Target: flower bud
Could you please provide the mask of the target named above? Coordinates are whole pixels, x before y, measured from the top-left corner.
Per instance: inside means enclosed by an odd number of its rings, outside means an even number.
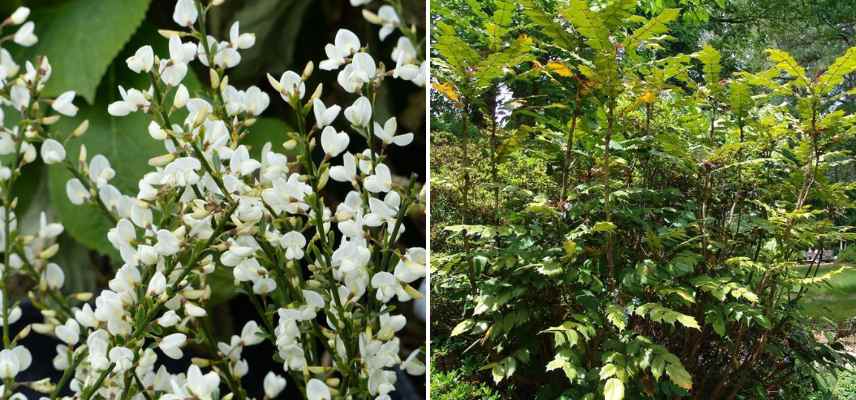
[[[191,357],[191,363],[200,367],[203,368],[207,367],[211,365],[211,361],[207,359],[197,357],[193,357],[192,359]]]
[[[310,61],[305,65],[305,66],[302,73],[301,78],[305,81],[309,79],[309,78],[312,74],[314,70],[314,62]]]
[[[363,16],[369,23],[376,24],[383,24],[383,20],[376,14],[366,9],[363,9],[362,12]]]
[[[32,330],[32,325],[27,325],[16,335],[14,340],[16,341],[16,342],[24,339],[29,336]]]
[[[24,23],[28,18],[30,14],[30,9],[26,7],[18,7],[8,19],[8,21],[14,25],[19,25]]]
[[[309,104],[313,103],[315,99],[320,99],[323,89],[323,84],[319,84],[308,101]]]
[[[46,260],[52,257],[58,253],[59,248],[59,244],[54,244],[41,252],[39,255],[39,258]]]
[[[52,335],[54,330],[53,326],[48,324],[37,323],[35,324],[28,325],[33,328],[31,329],[37,333],[44,335]]]
[[[50,378],[43,378],[43,379],[26,384],[27,386],[36,391],[42,393],[49,393],[54,391],[55,387]]]
[[[155,167],[161,167],[165,166],[171,162],[175,159],[175,155],[171,153],[166,154],[162,155],[151,158],[148,161],[148,165]]]
[[[91,292],[79,292],[71,295],[72,298],[78,301],[87,302],[94,296]]]
[[[80,123],[76,129],[72,132],[72,136],[75,137],[80,137],[88,131],[90,124],[88,119]]]
[[[278,92],[283,92],[283,87],[276,78],[271,75],[268,72],[267,77],[269,81],[269,82],[274,89]]]
[[[209,68],[209,76],[211,88],[216,89],[220,87],[220,79],[219,75],[215,69],[211,68],[210,70]]]
[[[298,143],[297,140],[293,139],[291,139],[282,144],[284,148],[284,149],[289,151],[292,150],[297,147]]]
[[[52,125],[59,121],[60,117],[59,115],[52,115],[54,116],[43,117],[40,121],[42,125]]]

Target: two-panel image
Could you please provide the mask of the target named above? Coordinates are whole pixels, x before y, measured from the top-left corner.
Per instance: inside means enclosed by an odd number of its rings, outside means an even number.
[[[1,0],[0,16],[0,400],[274,400],[856,400],[856,2],[841,0]]]

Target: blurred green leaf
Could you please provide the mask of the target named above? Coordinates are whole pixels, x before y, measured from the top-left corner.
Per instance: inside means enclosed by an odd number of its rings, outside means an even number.
[[[32,19],[36,24],[35,31],[40,40],[36,46],[19,51],[22,56],[29,60],[38,55],[44,55],[48,57],[53,66],[53,75],[44,92],[46,96],[56,96],[67,90],[74,90],[91,104],[95,102],[96,89],[113,60],[144,20],[150,0],[96,1],[86,0],[74,0],[47,7],[33,9]]]

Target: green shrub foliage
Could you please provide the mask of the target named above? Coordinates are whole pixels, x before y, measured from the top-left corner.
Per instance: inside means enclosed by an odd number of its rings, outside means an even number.
[[[856,237],[845,216],[853,210],[854,182],[833,178],[832,170],[852,169],[856,118],[841,108],[848,95],[845,79],[856,70],[856,47],[849,50],[821,72],[807,71],[787,53],[770,48],[768,70],[723,74],[720,52],[709,45],[687,55],[668,49],[670,25],[682,17],[681,9],[667,9],[651,17],[638,16],[635,0],[600,1],[572,0],[553,5],[534,0],[486,2],[435,1],[433,123],[439,140],[455,142],[454,158],[435,166],[433,204],[453,209],[434,231],[436,292],[462,295],[465,315],[447,330],[482,355],[495,383],[522,382],[560,386],[563,399],[694,399],[787,398],[795,378],[820,388],[825,377],[852,360],[839,343],[817,340],[800,302],[809,286],[825,284],[836,272],[818,273],[819,259],[806,259],[806,250],[835,246]],[[509,173],[525,158],[537,158],[550,169],[530,172],[534,179],[547,172],[555,182],[531,191],[512,182],[521,175]],[[443,291],[443,283],[464,282],[456,291]]]

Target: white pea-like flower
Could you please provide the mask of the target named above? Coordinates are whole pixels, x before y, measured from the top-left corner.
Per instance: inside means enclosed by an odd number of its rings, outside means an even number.
[[[59,142],[50,138],[44,141],[41,146],[41,157],[45,164],[55,164],[63,161],[66,157],[65,147]]]
[[[305,94],[305,84],[300,76],[296,73],[292,71],[285,71],[278,81],[268,74],[268,78],[272,86],[279,92],[281,96],[286,102],[290,102],[292,97],[299,99],[303,98]]]
[[[13,39],[15,43],[25,47],[29,47],[35,45],[38,41],[38,37],[34,33],[35,24],[31,21],[22,25],[14,35]]]
[[[184,108],[188,101],[190,97],[189,92],[186,86],[182,84],[179,84],[174,99],[173,106],[177,109]]]
[[[145,45],[138,49],[133,56],[126,59],[126,63],[129,69],[136,73],[147,72],[145,73],[151,72],[154,65],[154,55],[153,48],[149,45]]]
[[[191,365],[188,370],[187,375],[187,389],[201,400],[209,400],[212,398],[212,394],[219,388],[220,380],[218,374],[213,371],[203,375],[199,367],[195,365]]]
[[[31,365],[32,357],[28,349],[23,346],[16,346],[13,348],[0,351],[0,378],[7,379],[11,379],[16,377],[18,373],[27,369]]]
[[[90,161],[89,168],[89,177],[99,188],[107,184],[115,175],[115,170],[112,169],[109,161],[105,156],[98,154],[93,157]]]
[[[163,327],[171,327],[176,325],[181,319],[177,313],[173,310],[169,310],[163,314],[157,321],[158,324]]]
[[[14,25],[19,25],[23,23],[27,20],[29,16],[31,11],[29,8],[21,6],[16,9],[9,18],[9,21]]]
[[[331,157],[335,157],[345,151],[350,143],[350,139],[347,133],[343,132],[337,132],[336,129],[331,126],[327,126],[322,132],[321,139],[322,148],[325,152],[325,153]]]
[[[330,176],[334,181],[343,182],[355,182],[356,180],[357,169],[356,160],[353,154],[346,152],[342,158],[344,164],[331,167],[329,172]]]
[[[31,99],[30,91],[25,85],[21,84],[17,84],[11,87],[10,94],[10,99],[14,108],[19,111],[23,111],[25,109],[29,106]]]
[[[46,240],[54,239],[60,235],[64,230],[63,224],[57,223],[48,223],[46,214],[43,210],[40,215],[39,228],[38,235],[39,239]]]
[[[190,27],[195,24],[199,14],[193,0],[179,0],[176,5],[173,15],[173,20],[179,25],[186,28]]]
[[[324,60],[319,63],[319,68],[323,70],[329,71],[337,69],[346,63],[346,58],[350,56],[361,48],[361,44],[359,38],[352,31],[345,29],[339,29],[335,37],[333,44],[326,44],[325,49],[328,59]]]
[[[350,93],[354,93],[360,90],[363,85],[372,81],[377,76],[377,67],[372,56],[364,52],[359,52],[354,55],[351,63],[346,66],[339,73],[337,77],[337,81],[343,89]]]
[[[52,102],[52,108],[56,111],[61,114],[69,117],[73,117],[77,115],[78,109],[73,103],[75,96],[76,95],[74,91],[67,91],[63,93]]]
[[[254,46],[256,39],[255,34],[251,33],[240,33],[240,22],[236,20],[230,28],[229,39],[230,37],[230,44],[233,48],[242,49],[248,49]]]
[[[397,296],[399,301],[407,301],[411,299],[411,296],[406,292],[397,279],[390,272],[382,271],[377,273],[372,277],[371,282],[372,287],[376,289],[376,299],[384,303],[388,303],[392,298]]]
[[[393,143],[399,146],[406,146],[412,142],[414,137],[413,133],[408,133],[400,135],[396,135],[397,125],[397,121],[395,117],[392,117],[387,120],[383,126],[375,122],[374,127],[374,135],[382,140],[385,145],[393,144]]]
[[[417,376],[425,374],[426,370],[425,364],[417,358],[421,350],[418,349],[411,352],[408,356],[402,363],[402,367],[408,374],[412,375]]]
[[[405,255],[397,264],[394,270],[395,277],[400,281],[407,283],[411,283],[423,277],[427,274],[427,251],[423,248],[416,247],[408,249]]]
[[[317,127],[321,129],[333,123],[342,108],[337,105],[330,106],[328,109],[320,99],[315,99],[313,102],[313,111],[315,118]]]
[[[284,389],[286,387],[287,381],[284,377],[279,376],[272,371],[270,371],[265,377],[263,381],[263,385],[266,398],[272,399],[276,398]]]
[[[57,338],[64,342],[69,346],[75,346],[79,342],[80,334],[80,327],[75,319],[68,319],[65,324],[59,325],[55,328],[54,332]]]
[[[392,182],[391,172],[385,164],[380,163],[375,168],[374,174],[367,177],[364,181],[364,185],[367,190],[373,193],[386,192],[390,191]]]
[[[347,120],[355,127],[368,127],[370,122],[371,122],[372,110],[371,102],[365,96],[361,96],[350,106],[345,109],[344,114]]]
[[[301,232],[295,231],[291,231],[283,235],[281,242],[282,247],[286,249],[286,258],[290,260],[298,260],[303,258],[304,254],[303,249],[306,244],[306,239]]]
[[[381,28],[379,32],[379,37],[381,41],[385,40],[392,32],[400,26],[400,19],[397,13],[393,7],[389,5],[383,5],[378,10],[377,16],[379,17]]]
[[[388,313],[384,313],[379,316],[380,329],[377,334],[378,339],[386,341],[392,339],[395,335],[395,333],[403,329],[407,321],[403,315],[396,315],[392,316]]]
[[[331,392],[328,386],[322,381],[314,378],[310,379],[306,385],[306,394],[308,400],[331,400]]]
[[[134,358],[134,352],[129,348],[122,346],[118,346],[110,349],[108,354],[110,362],[115,364],[114,371],[118,373],[121,373],[128,370],[133,366]]]
[[[147,94],[137,89],[131,88],[126,91],[122,86],[119,86],[120,95],[122,99],[108,105],[108,113],[113,116],[120,117],[126,116],[133,112],[142,111],[147,112],[150,106],[150,102]]]
[[[147,288],[147,294],[154,296],[158,296],[166,291],[166,283],[167,283],[165,275],[161,271],[157,271],[152,277]]]
[[[63,286],[65,277],[64,273],[61,267],[54,263],[48,263],[45,269],[44,276],[44,280],[48,288],[56,290],[61,288]]]
[[[157,231],[157,243],[154,247],[159,254],[163,256],[169,256],[177,254],[180,250],[181,242],[174,233],[168,230],[161,229]]]
[[[177,360],[183,358],[183,353],[181,349],[185,344],[187,339],[186,335],[182,333],[173,333],[163,338],[157,347],[166,354],[170,358]]]

